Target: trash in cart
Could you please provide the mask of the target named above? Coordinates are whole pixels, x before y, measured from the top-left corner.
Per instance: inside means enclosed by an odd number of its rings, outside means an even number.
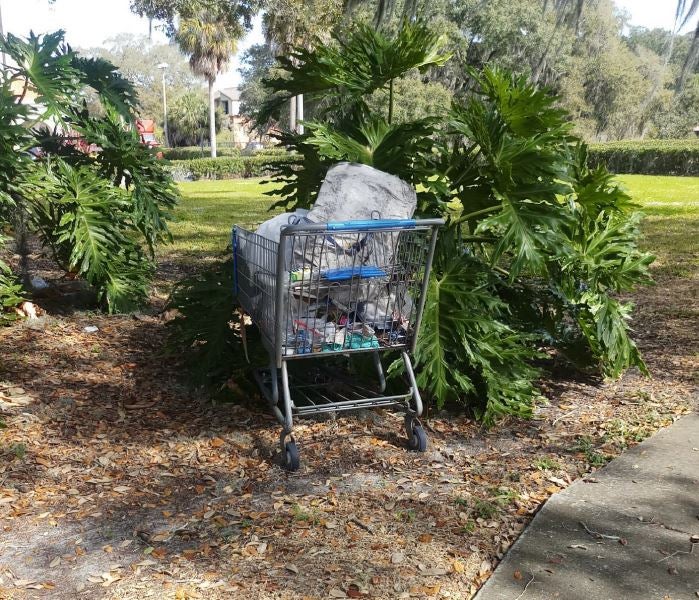
[[[261,226],[255,233],[236,226],[233,230],[235,292],[241,305],[258,327],[270,358],[269,368],[254,373],[261,390],[282,427],[280,445],[286,468],[293,471],[299,468],[299,455],[293,431],[293,417],[357,409],[365,407],[394,406],[404,411],[409,448],[424,452],[428,441],[420,422],[422,404],[409,355],[414,351],[423,311],[438,229],[444,222],[440,219],[412,219],[416,204],[415,190],[398,178],[364,165],[340,163],[329,170],[313,209],[279,216]],[[293,360],[315,360],[320,369],[330,358],[355,353],[371,353],[377,376],[376,390],[361,384],[334,369],[331,375],[305,382],[289,376],[288,363]],[[407,391],[388,395],[380,354],[387,351],[400,351],[405,368]]]

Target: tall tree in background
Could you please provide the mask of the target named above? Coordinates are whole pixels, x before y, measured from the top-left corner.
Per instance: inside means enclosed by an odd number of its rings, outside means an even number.
[[[174,43],[164,44],[150,44],[146,36],[121,33],[107,40],[99,47],[80,49],[81,54],[105,59],[118,67],[121,74],[132,82],[138,93],[139,106],[137,110],[140,116],[147,118],[158,118],[162,113],[162,94],[161,81],[162,73],[157,69],[157,65],[164,62],[168,64],[166,75],[168,95],[174,98],[180,96],[186,92],[199,89],[202,81],[193,74],[186,59]],[[90,98],[93,106],[96,99]]]
[[[302,46],[310,50],[315,42],[327,40],[334,27],[338,24],[343,13],[343,5],[341,0],[267,0],[263,24],[267,43],[273,55],[287,55],[292,46]],[[304,95],[300,94],[289,99],[289,130],[303,133],[303,125],[298,123],[304,119]]]
[[[202,149],[202,156],[204,142],[207,136],[207,131],[209,120],[207,100],[199,90],[185,93],[173,101],[169,115],[169,119],[171,142],[173,146],[187,146],[200,145]]]
[[[288,48],[295,45],[313,49],[316,34],[324,45],[332,31],[340,32],[363,22],[387,34],[400,28],[401,19],[417,14],[447,39],[447,49],[454,55],[451,61],[424,74],[413,73],[400,83],[406,93],[396,99],[396,105],[405,115],[414,113],[410,94],[434,103],[433,113],[446,97],[444,89],[431,101],[432,83],[443,87],[458,99],[472,95],[475,82],[469,74],[469,68],[499,67],[526,76],[530,82],[549,87],[559,95],[561,104],[570,112],[578,134],[591,141],[647,137],[692,136],[697,114],[691,103],[696,96],[696,57],[699,47],[695,32],[678,35],[699,12],[699,0],[674,1],[666,10],[678,9],[677,26],[672,30],[628,28],[628,13],[621,12],[613,0],[433,0],[428,3],[413,3],[409,0],[291,0],[267,0],[264,24],[267,42],[243,58],[249,68],[242,70],[246,110],[251,112],[266,98],[260,81],[275,74],[284,61],[273,64],[270,57],[281,56],[295,61]],[[298,108],[290,107],[299,96],[295,95],[277,115],[293,131]],[[319,107],[306,97],[304,111],[312,120]]]
[[[178,19],[191,17],[202,11],[217,13],[219,19],[222,23],[232,28],[242,27],[245,32],[252,28],[252,19],[261,7],[261,0],[130,0],[130,10],[142,17],[148,18],[149,22],[160,21],[166,34],[172,39],[176,36]]]
[[[243,35],[244,31],[241,25],[228,23],[221,18],[221,14],[217,11],[202,11],[187,17],[181,18],[175,38],[183,52],[190,55],[190,66],[195,73],[206,78],[208,82],[209,108],[209,123],[211,150],[211,157],[217,157],[216,142],[215,111],[215,92],[214,85],[218,74],[225,70],[231,57],[237,49],[237,41]]]
[[[677,84],[677,91],[681,92],[685,85],[688,77],[692,72],[699,58],[699,20],[698,20],[689,50],[686,56]],[[688,24],[691,19],[699,12],[699,0],[678,0],[676,11],[676,23],[680,22],[679,30]]]

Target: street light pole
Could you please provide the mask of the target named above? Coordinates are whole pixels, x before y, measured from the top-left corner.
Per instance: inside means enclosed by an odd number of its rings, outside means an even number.
[[[168,67],[168,63],[163,62],[158,64],[157,67],[158,69],[162,70],[162,82],[163,104],[164,132],[164,142],[166,147],[169,147],[168,127],[167,104],[166,89],[166,85],[165,74]]]

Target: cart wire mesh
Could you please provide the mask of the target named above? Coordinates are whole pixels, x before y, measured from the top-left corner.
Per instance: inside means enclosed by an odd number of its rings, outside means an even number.
[[[419,321],[419,312],[424,303],[425,279],[431,236],[436,235],[436,226],[430,221],[376,222],[296,225],[282,229],[279,243],[236,226],[233,231],[233,245],[236,292],[241,305],[259,328],[270,351],[279,352],[284,360],[339,353],[404,349],[411,347]]]

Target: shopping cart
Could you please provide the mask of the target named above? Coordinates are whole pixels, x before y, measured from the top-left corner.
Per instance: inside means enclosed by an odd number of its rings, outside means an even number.
[[[237,226],[233,228],[234,282],[238,301],[260,330],[262,341],[270,356],[270,368],[254,372],[257,383],[281,425],[280,446],[286,469],[295,470],[299,468],[299,453],[292,431],[294,417],[380,406],[399,406],[404,412],[409,449],[425,452],[428,438],[419,420],[423,409],[409,354],[414,351],[426,298],[427,287],[439,227],[445,223],[440,219],[412,220],[376,220],[323,223],[299,223],[282,226],[278,243]],[[356,353],[371,353],[379,387],[373,389],[334,367],[328,359]],[[400,351],[410,389],[401,393],[387,393],[380,352]],[[289,377],[288,362],[317,358],[317,369],[303,369],[308,377]]]

